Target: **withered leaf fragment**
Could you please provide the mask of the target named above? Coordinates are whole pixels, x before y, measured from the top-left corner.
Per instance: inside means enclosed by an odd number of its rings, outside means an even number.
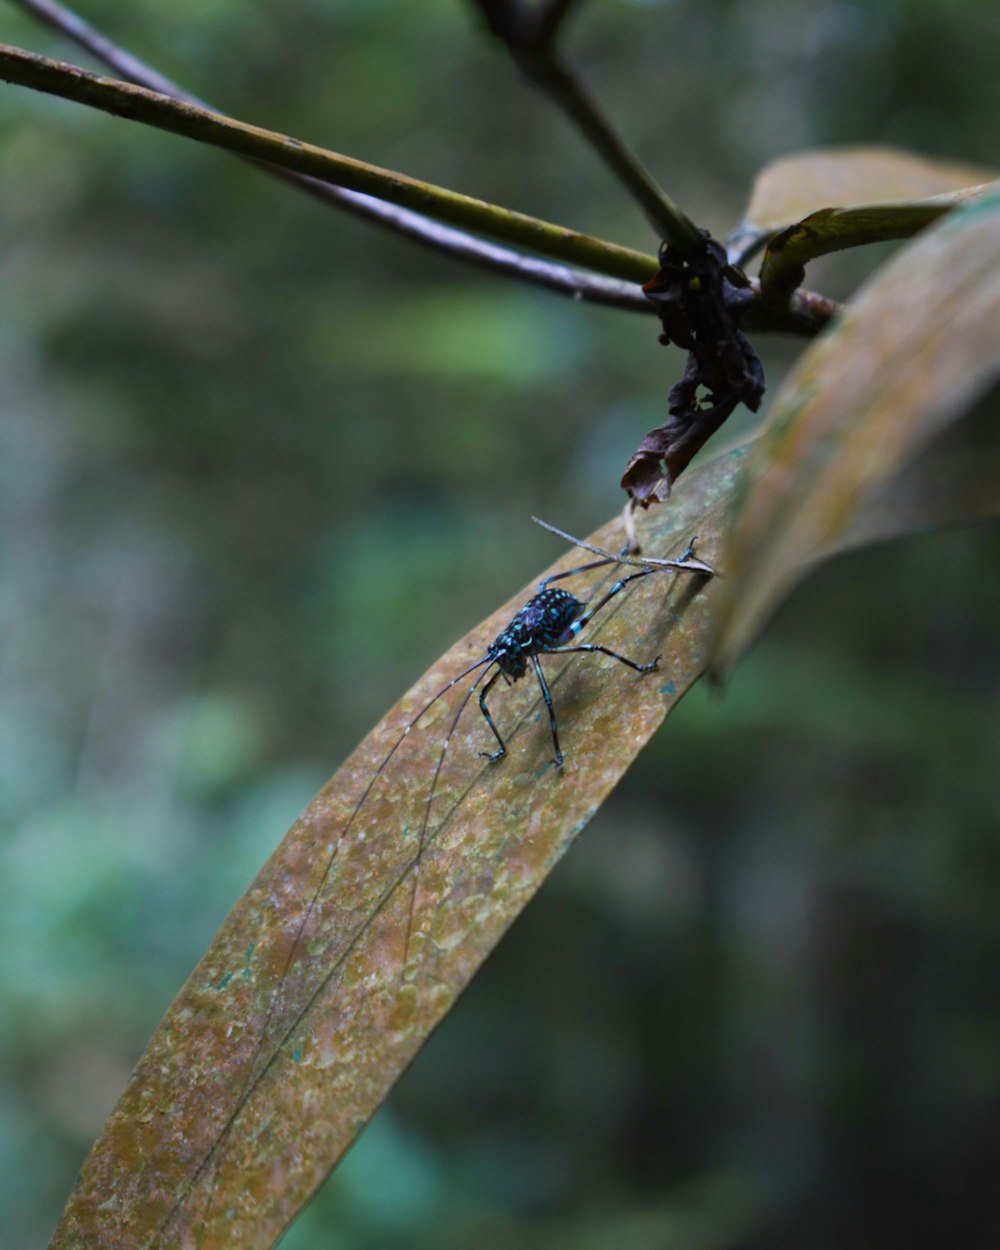
[[[761,362],[746,336],[737,327],[741,317],[756,298],[743,271],[729,263],[722,246],[705,234],[697,256],[685,260],[674,247],[665,244],[660,253],[661,269],[642,289],[656,305],[663,329],[659,342],[687,348],[689,354],[684,376],[672,387],[669,398],[670,421],[646,434],[630,461],[620,483],[643,508],[668,498],[672,484],[711,435],[716,432],[741,401],[752,411],[757,411],[766,386]]]

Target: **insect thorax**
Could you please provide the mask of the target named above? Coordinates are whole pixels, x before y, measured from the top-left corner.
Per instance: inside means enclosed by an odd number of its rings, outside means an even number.
[[[583,611],[585,605],[569,592],[558,588],[547,587],[536,594],[519,610],[510,623],[496,638],[487,653],[508,676],[516,680],[525,673],[528,658],[566,641],[566,632]]]

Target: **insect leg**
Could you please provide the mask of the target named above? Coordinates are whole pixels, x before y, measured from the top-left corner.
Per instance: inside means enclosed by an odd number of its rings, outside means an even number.
[[[614,563],[618,563],[618,559],[610,557],[590,563],[569,570],[551,575],[540,582],[538,587],[540,591],[553,582]]]
[[[494,763],[506,755],[506,745],[486,705],[486,697],[492,687],[501,675],[506,676],[499,668],[482,689],[479,699],[479,703],[481,711],[497,740],[499,744],[499,750],[492,753],[483,751],[479,754]]]
[[[635,573],[631,574],[619,580],[596,604],[591,607],[568,628],[567,635],[571,637],[579,633],[600,610],[614,597],[618,594],[630,583],[638,579],[648,576],[656,570],[652,568],[647,568]]]
[[[657,656],[653,661],[645,664],[640,664],[617,653],[604,646],[597,644],[577,644],[572,646],[554,647],[548,647],[544,649],[545,653],[559,654],[573,652],[600,652],[621,662],[639,673],[644,673],[656,670],[661,656]]]
[[[697,535],[693,535],[684,551],[677,559],[677,564],[683,564],[687,563],[695,558],[695,554],[697,541]]]
[[[556,754],[554,762],[557,767],[561,768],[563,764],[563,755],[560,748],[557,727],[550,690],[546,681],[537,655],[532,655],[531,660],[538,679],[549,714],[551,730]]]

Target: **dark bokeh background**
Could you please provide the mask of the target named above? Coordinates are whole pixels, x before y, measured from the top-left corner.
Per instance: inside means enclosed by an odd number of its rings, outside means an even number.
[[[428,663],[560,550],[527,519],[536,512],[583,533],[621,506],[616,477],[640,434],[659,420],[678,361],[656,345],[653,321],[567,302],[480,275],[341,217],[221,154],[14,88],[0,87],[0,1055],[0,1245],[27,1250],[49,1235],[82,1159],[164,1008],[285,827],[359,738]],[[654,743],[421,1056],[351,1156],[283,1243],[290,1248],[468,1247],[496,1248],[995,1247],[1000,1233],[1000,916],[997,528],[916,538],[839,560],[802,588],[723,694],[697,689]],[[570,40],[617,121],[685,209],[719,233],[735,222],[754,170],[770,158],[813,144],[880,141],[996,165],[1000,98],[1000,18],[995,4],[897,0],[668,3],[591,0]],[[647,250],[646,227],[560,118],[523,85],[457,2],[175,0],[170,6],[91,0],[85,14],[184,84],[249,120]],[[84,60],[3,4],[0,39]],[[859,267],[839,260],[810,277],[840,295]],[[762,343],[773,384],[801,345]]]

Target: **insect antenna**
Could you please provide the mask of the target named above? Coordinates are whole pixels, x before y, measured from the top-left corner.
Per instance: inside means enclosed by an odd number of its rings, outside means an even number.
[[[222,1135],[214,1142],[193,1172],[183,1190],[159,1225],[157,1236],[169,1225],[195,1182],[211,1164],[224,1137],[232,1127],[251,1096],[261,1075],[266,1071],[298,1025],[302,1012],[298,1011],[286,1025],[272,1052],[265,1060],[259,1073],[257,1067],[280,1003],[290,970],[303,941],[303,937],[332,871],[339,852],[348,838],[365,803],[386,768],[411,731],[440,699],[477,669],[494,664],[490,656],[483,656],[449,681],[426,702],[399,735],[370,778],[329,853],[319,882],[299,923],[273,992],[265,1020],[257,1038],[245,1083],[229,1114],[228,1123]],[[488,669],[484,669],[466,694],[450,727],[434,776],[435,786],[442,767],[444,755],[461,713]],[[429,814],[429,799],[421,824],[419,857],[424,844]],[[405,943],[408,949],[413,910],[411,903]],[[310,996],[310,1002],[315,1000],[317,991]],[[209,1192],[215,1191],[213,1178]]]
[[[441,698],[477,669],[493,662],[485,655],[453,678],[432,696],[407,724],[371,776],[329,853],[321,876],[297,928],[276,985],[250,1068],[251,1078],[275,1017],[289,972],[302,945],[303,939],[318,902],[328,882],[338,855],[351,833],[357,819],[373,789],[389,764],[412,730]],[[472,693],[484,673],[467,693],[459,710],[460,714]],[[429,814],[425,812],[421,828],[421,850]],[[457,722],[457,715],[445,742],[445,749]],[[443,760],[443,752],[434,775],[436,782]],[[288,1027],[289,1034],[298,1022],[292,1021]]]
[[[487,667],[480,673],[464,695],[446,734],[435,768],[423,813],[419,832],[417,853],[413,862],[413,882],[403,948],[402,970],[406,968],[419,886],[419,879],[432,803],[435,796],[438,782],[451,739],[462,715],[472,696],[490,669]],[[474,669],[469,668],[454,681],[460,681]]]
[[[566,632],[564,620],[553,635],[553,627],[531,619],[531,610],[566,592],[552,590],[550,583],[609,564],[635,565],[640,571],[621,578],[603,597],[569,622],[568,635],[573,637],[629,583],[665,567],[711,576],[714,569],[693,557],[693,542],[679,560],[633,559],[624,553],[618,556],[575,538],[541,520],[537,523],[569,542],[602,557],[596,562],[548,576],[539,585],[539,589],[491,646],[489,651],[441,687],[403,728],[368,780],[327,855],[320,878],[299,921],[267,1007],[266,1018],[256,1038],[242,1090],[229,1113],[227,1125],[193,1171],[160,1226],[160,1232],[170,1224],[188,1192],[213,1161],[222,1142],[260,1082],[324,986],[306,991],[305,1002],[292,1009],[292,1018],[279,1024],[280,1033],[271,1052],[260,1061],[281,1005],[288,1000],[290,973],[340,852],[348,840],[371,793],[407,737],[438,701],[477,670],[481,670],[466,690],[451,721],[439,753],[420,820],[416,854],[384,894],[378,906],[391,896],[412,868],[413,882],[404,935],[401,979],[405,973],[415,922],[421,870],[427,842],[431,811],[451,741],[467,705],[494,665],[498,669],[492,680],[502,677],[508,686],[522,674],[497,659],[493,653],[500,642],[507,640],[514,624],[521,625],[519,654],[533,662],[549,712],[558,763],[562,761],[550,699],[537,656],[581,651],[602,652],[640,672],[652,671],[657,663],[639,664],[598,644],[559,645]],[[483,713],[503,748],[503,741],[484,706]],[[579,610],[587,606],[566,595]],[[357,933],[347,936],[348,948],[357,938]]]

